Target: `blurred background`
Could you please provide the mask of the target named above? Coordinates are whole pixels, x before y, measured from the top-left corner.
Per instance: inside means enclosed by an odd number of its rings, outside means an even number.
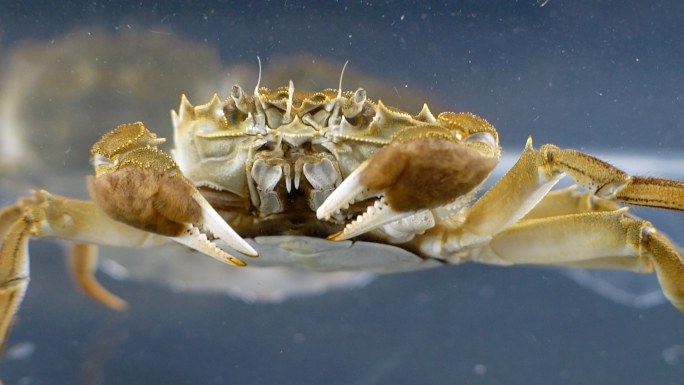
[[[369,97],[417,114],[426,101],[433,111],[470,111],[487,119],[498,128],[504,153],[498,177],[516,160],[530,134],[537,146],[548,142],[598,155],[630,173],[683,179],[684,143],[684,2],[519,0],[438,2],[277,0],[273,1],[65,2],[33,1],[0,3],[0,206],[7,206],[33,187],[85,199],[84,176],[90,174],[89,148],[102,134],[123,123],[142,120],[152,131],[171,139],[170,109],[176,109],[184,92],[193,104],[206,103],[215,92],[223,99],[236,82],[249,91],[257,83],[259,55],[264,66],[261,85],[277,89],[292,79],[297,89],[314,90],[337,86],[342,66],[349,59],[343,89],[366,88]],[[148,252],[103,248],[101,282],[130,303],[130,312],[118,315],[91,302],[75,289],[64,266],[64,245],[49,241],[31,242],[32,281],[0,366],[0,378],[7,384],[138,384],[327,383],[331,384],[462,383],[679,383],[684,375],[684,316],[664,301],[653,276],[530,267],[503,268],[470,264],[375,278],[367,274],[313,276],[281,271],[237,274],[196,255],[170,250]],[[683,214],[637,208],[633,210],[681,243],[684,226]]]

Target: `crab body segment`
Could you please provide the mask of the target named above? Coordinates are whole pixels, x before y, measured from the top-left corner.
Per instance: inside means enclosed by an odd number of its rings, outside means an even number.
[[[0,233],[4,239],[0,253],[0,330],[3,345],[28,283],[28,238],[52,237],[73,242],[72,269],[80,287],[93,298],[114,309],[125,309],[126,303],[101,287],[92,275],[97,266],[97,245],[146,247],[178,242],[226,263],[242,266],[246,263],[228,252],[226,246],[252,258],[258,253],[244,238],[272,236],[322,237],[334,242],[381,243],[408,250],[416,260],[382,266],[383,273],[471,261],[501,265],[537,264],[656,272],[666,295],[676,307],[684,312],[684,260],[672,243],[649,223],[635,217],[614,201],[684,211],[684,183],[676,181],[631,176],[589,155],[547,144],[535,151],[530,138],[518,162],[497,184],[479,198],[475,198],[500,157],[497,130],[485,120],[469,113],[444,112],[435,117],[426,105],[417,116],[369,100],[363,88],[350,93],[332,89],[308,93],[295,90],[291,81],[289,87],[275,89],[257,88],[252,96],[236,85],[225,102],[215,96],[209,103],[195,107],[183,96],[178,113],[172,112],[175,146],[171,156],[156,148],[163,141],[138,122],[121,126],[107,134],[92,147],[96,175],[87,181],[93,203],[57,196],[41,190],[0,211]],[[551,191],[556,182],[567,174],[587,191],[582,192],[576,187]]]

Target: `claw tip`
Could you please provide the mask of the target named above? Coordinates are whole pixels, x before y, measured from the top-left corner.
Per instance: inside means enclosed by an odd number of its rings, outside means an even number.
[[[236,258],[232,258],[232,257],[228,259],[234,264],[234,265],[240,267],[244,267],[248,265],[243,261]]]

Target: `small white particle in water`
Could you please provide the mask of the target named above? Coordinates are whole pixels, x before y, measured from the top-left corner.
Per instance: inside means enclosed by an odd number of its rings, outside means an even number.
[[[5,353],[5,358],[11,360],[23,360],[28,358],[34,353],[36,349],[36,344],[29,342],[22,342],[14,345],[7,349]]]
[[[487,370],[486,366],[482,364],[479,364],[474,366],[474,372],[479,375],[485,375]]]
[[[305,337],[304,334],[300,333],[297,333],[293,335],[293,342],[296,343],[300,344],[304,342],[305,341]]]
[[[684,355],[684,345],[673,345],[673,346],[662,351],[661,355],[667,364],[673,366],[679,364],[681,355]]]

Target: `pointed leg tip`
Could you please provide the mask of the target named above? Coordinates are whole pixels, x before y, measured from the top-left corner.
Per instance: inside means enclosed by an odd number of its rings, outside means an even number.
[[[104,304],[113,310],[120,312],[125,312],[129,310],[129,306],[127,302],[127,301],[124,300],[119,298],[115,298],[117,299],[109,302],[109,303]]]
[[[81,287],[86,295],[96,302],[112,310],[120,312],[124,312],[128,310],[129,306],[127,302],[109,291],[100,285],[98,281],[94,281],[85,287]]]

